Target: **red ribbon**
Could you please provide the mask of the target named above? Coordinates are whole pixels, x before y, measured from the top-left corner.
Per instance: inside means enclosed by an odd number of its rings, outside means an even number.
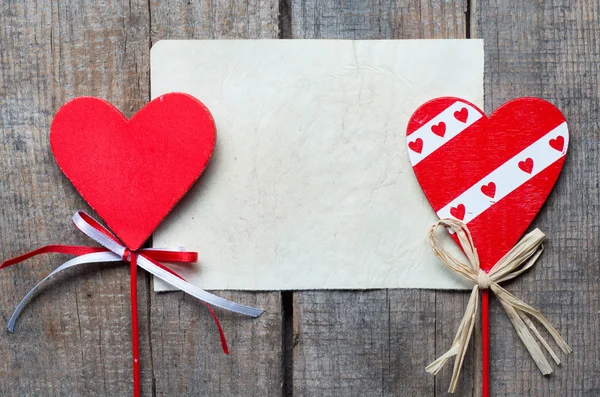
[[[197,252],[172,251],[168,250],[141,249],[137,251],[131,251],[126,248],[122,256],[124,262],[130,262],[130,293],[132,316],[132,346],[133,364],[134,396],[139,397],[140,391],[139,348],[137,298],[137,262],[138,256],[143,257],[158,267],[183,280],[184,278],[159,262],[184,263],[192,263],[197,261],[198,256]],[[112,252],[108,249],[101,247],[75,246],[69,245],[48,245],[17,257],[7,260],[0,265],[0,270],[24,261],[38,255],[49,253],[58,253],[79,256],[93,253]],[[93,228],[120,245],[124,246],[109,230],[85,213],[79,212],[80,216]],[[225,354],[229,353],[226,339],[220,323],[213,309],[208,303],[204,302],[213,317],[219,333],[222,349]]]

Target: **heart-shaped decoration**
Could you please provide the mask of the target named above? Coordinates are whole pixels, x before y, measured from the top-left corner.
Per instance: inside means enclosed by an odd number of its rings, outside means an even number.
[[[445,134],[446,128],[446,126],[444,122],[440,122],[439,124],[431,126],[433,127],[431,128],[433,133],[443,138]]]
[[[117,109],[106,101],[91,97],[81,97],[72,100],[59,109],[51,125],[50,141],[53,153],[59,166],[82,196],[129,249],[138,250],[169,212],[191,187],[206,167],[215,146],[216,132],[214,121],[209,111],[200,101],[186,94],[171,93],[160,96],[146,105],[129,120]]]
[[[563,166],[568,146],[569,134],[566,120],[560,111],[549,102],[536,98],[522,98],[513,100],[498,108],[489,118],[472,103],[458,98],[444,97],[427,102],[417,109],[410,119],[407,129],[407,141],[409,157],[416,176],[428,200],[440,218],[455,218],[467,223],[479,255],[481,268],[487,271],[516,244],[539,211],[553,187]],[[435,132],[443,122],[446,132],[442,135]]]

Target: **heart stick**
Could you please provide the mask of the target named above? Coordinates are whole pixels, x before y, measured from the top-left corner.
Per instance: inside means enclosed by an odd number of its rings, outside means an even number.
[[[130,261],[130,294],[131,308],[132,330],[132,347],[133,369],[134,391],[134,396],[140,396],[141,391],[139,355],[139,332],[138,319],[137,296],[137,253],[132,253]]]
[[[442,222],[454,231],[453,237],[469,258],[469,264],[454,263],[448,267],[475,284],[464,316],[451,349],[427,368],[430,373],[437,373],[448,359],[456,355],[456,360],[450,390],[455,390],[464,355],[472,333],[480,299],[482,308],[481,321],[482,333],[482,396],[488,396],[490,383],[489,360],[489,288],[495,293],[542,373],[547,374],[552,370],[536,342],[536,338],[558,363],[558,358],[539,334],[528,316],[533,316],[551,330],[560,347],[566,353],[571,350],[539,312],[507,292],[497,284],[510,278],[503,268],[514,269],[510,255],[523,249],[535,258],[540,254],[528,250],[528,244],[532,244],[531,234],[519,241],[549,195],[562,169],[568,147],[569,133],[566,121],[561,112],[549,102],[536,98],[522,98],[511,101],[500,107],[488,118],[477,106],[461,98],[443,97],[426,102],[415,111],[407,125],[407,146],[409,160],[426,197]],[[437,255],[444,250],[439,247],[433,247]],[[541,242],[540,231],[533,234]],[[450,259],[442,254],[442,261]]]
[[[488,289],[483,289],[481,292],[482,305],[481,320],[482,327],[481,331],[482,341],[481,340],[482,348],[482,397],[489,397],[489,296]]]

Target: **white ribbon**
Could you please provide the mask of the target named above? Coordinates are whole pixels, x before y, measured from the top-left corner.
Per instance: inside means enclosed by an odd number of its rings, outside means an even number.
[[[109,250],[111,252],[101,252],[82,255],[67,261],[53,271],[30,290],[16,308],[8,324],[8,330],[13,333],[15,324],[19,316],[41,285],[58,273],[69,268],[90,263],[113,262],[123,261],[123,257],[127,251],[126,247],[102,233],[87,222],[81,215],[82,211],[77,211],[73,217],[74,225],[85,234]],[[192,296],[213,306],[252,317],[259,317],[265,310],[239,304],[217,296],[195,286],[157,266],[142,254],[153,249],[140,249],[137,259],[138,266],[176,288]],[[170,251],[181,251],[181,248]]]

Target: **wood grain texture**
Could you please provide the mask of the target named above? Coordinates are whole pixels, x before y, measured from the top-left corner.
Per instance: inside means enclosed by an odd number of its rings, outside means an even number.
[[[1,257],[5,259],[44,244],[57,243],[91,244],[72,225],[70,218],[77,208],[89,209],[56,165],[49,148],[49,126],[54,113],[62,103],[75,96],[92,95],[106,98],[129,115],[147,101],[149,49],[147,42],[149,15],[146,1],[123,2],[107,0],[99,2],[64,1],[60,2],[12,1],[0,3],[0,125],[2,145],[0,149]],[[6,323],[17,303],[34,284],[58,265],[65,257],[49,255],[31,260],[0,273],[0,310],[3,330],[0,334],[0,396],[111,396],[132,394],[131,343],[128,267],[123,265],[92,265],[85,269],[71,271],[46,287],[41,295],[28,306],[17,325],[15,335],[5,331]],[[139,280],[143,390],[151,393],[151,373],[146,311],[147,282],[141,276]]]
[[[465,14],[467,9],[467,0],[456,1],[452,0],[408,0],[390,1],[360,0],[340,1],[297,0],[292,2],[291,6],[292,16],[292,38],[329,39],[404,39],[465,38],[466,32]]]
[[[162,3],[105,1],[96,3],[71,1],[42,5],[32,2],[3,3],[1,19],[0,86],[7,95],[0,97],[0,110],[2,117],[2,168],[7,171],[1,178],[2,255],[6,258],[45,243],[91,243],[72,229],[70,217],[77,208],[88,208],[56,166],[49,149],[48,130],[54,112],[68,99],[82,95],[100,96],[110,101],[130,116],[149,100],[149,58],[151,21],[158,32],[163,25],[178,33],[155,36],[164,38],[233,37],[277,37],[277,3],[249,3],[242,7],[236,2],[207,2],[205,14],[193,12],[199,5],[183,3],[179,15],[185,24],[179,24],[173,1],[166,9]],[[91,269],[75,271],[49,286],[25,312],[15,335],[0,333],[0,353],[7,358],[0,370],[0,395],[64,396],[69,395],[110,396],[131,394],[131,346],[128,275],[127,266],[90,265]],[[228,294],[229,298],[265,308],[269,313],[255,322],[221,313],[221,319],[229,338],[232,354],[226,357],[221,353],[215,326],[205,308],[179,294],[151,295],[149,279],[142,271],[138,283],[143,395],[171,395],[172,390],[180,390],[182,395],[250,395],[270,395],[281,387],[281,323],[279,293],[261,294]],[[43,257],[0,274],[0,309],[6,322],[18,300],[63,258]],[[155,374],[150,340],[156,343],[157,369]],[[173,315],[186,314],[175,323]]]
[[[280,293],[218,292],[219,295],[237,302],[266,309],[266,313],[258,319],[250,319],[240,315],[217,310],[230,345],[231,354],[227,356],[222,353],[216,327],[204,305],[180,293],[150,294],[151,309],[152,351],[154,366],[155,396],[171,396],[175,394],[182,396],[274,396],[282,394],[283,375],[282,356],[282,305]],[[230,1],[151,1],[152,29],[151,39],[153,43],[165,39],[253,39],[278,37],[278,16],[279,4],[275,1],[250,1],[246,2]]]
[[[493,395],[514,396],[600,396],[600,363],[595,347],[600,344],[598,314],[600,310],[599,257],[600,236],[598,227],[599,205],[598,183],[599,175],[598,139],[600,102],[598,98],[600,50],[598,44],[600,33],[600,13],[598,1],[563,1],[535,2],[478,0],[476,12],[477,37],[484,39],[486,48],[485,93],[486,112],[490,112],[508,100],[522,96],[538,96],[551,102],[561,109],[568,122],[571,136],[569,152],[562,174],[552,194],[533,224],[548,234],[545,251],[535,268],[507,286],[511,292],[544,312],[575,350],[551,376],[542,377],[512,329],[497,300],[491,300],[491,364]]]
[[[468,299],[468,294],[409,290],[376,291],[355,292],[337,291],[309,292],[296,292],[294,300],[295,343],[293,354],[293,396],[428,396],[445,393],[451,376],[451,368],[447,368],[435,378],[423,371],[426,366],[450,347]],[[323,2],[309,0],[292,2],[291,33],[293,38],[380,39],[447,38],[465,38],[467,3],[459,1],[400,1],[396,2],[352,1]],[[474,392],[473,356],[478,352],[474,348],[466,358],[457,395],[468,395]]]
[[[279,3],[275,0],[249,0],[245,1],[227,0],[212,1],[208,0],[177,0],[173,1],[165,0],[150,0],[152,19],[151,39],[152,43],[165,39],[175,40],[204,39],[278,39],[279,24],[278,19]]]
[[[535,268],[507,286],[510,291],[543,311],[575,349],[552,376],[541,377],[496,300],[491,299],[492,396],[600,396],[600,364],[595,347],[600,345],[600,264],[598,116],[599,112],[600,12],[597,1],[550,1],[486,0],[368,1],[267,0],[259,1],[160,0],[119,2],[113,0],[42,2],[24,0],[0,2],[0,260],[46,243],[90,244],[71,225],[70,217],[77,208],[89,209],[59,170],[49,152],[48,131],[53,114],[64,101],[79,95],[103,96],[130,116],[149,100],[149,45],[163,39],[238,38],[333,38],[355,39],[480,37],[486,40],[486,113],[508,100],[523,95],[539,96],[556,104],[566,116],[571,130],[570,154],[554,191],[534,224],[549,234],[546,250]],[[448,367],[435,379],[423,371],[423,367],[449,347],[466,305],[467,293],[409,290],[296,292],[293,296],[291,327],[284,328],[281,294],[226,292],[223,297],[268,309],[258,321],[218,311],[233,352],[228,357],[221,354],[216,329],[204,306],[180,293],[153,294],[148,276],[139,277],[143,395],[168,396],[173,395],[418,396],[445,395],[452,369]],[[132,394],[128,267],[118,264],[71,271],[44,289],[23,314],[14,335],[0,330],[0,396],[119,396]],[[0,314],[4,325],[23,294],[66,257],[48,255],[0,272]],[[475,337],[461,377],[458,396],[479,395],[479,334]],[[281,341],[290,344],[287,357]]]
[[[293,396],[373,396],[390,395],[431,396],[434,392],[434,378],[424,375],[423,369],[435,355],[435,294],[427,291],[408,290],[402,291],[332,291],[328,293],[312,291],[295,293],[295,309],[294,330],[296,342],[293,355]]]

